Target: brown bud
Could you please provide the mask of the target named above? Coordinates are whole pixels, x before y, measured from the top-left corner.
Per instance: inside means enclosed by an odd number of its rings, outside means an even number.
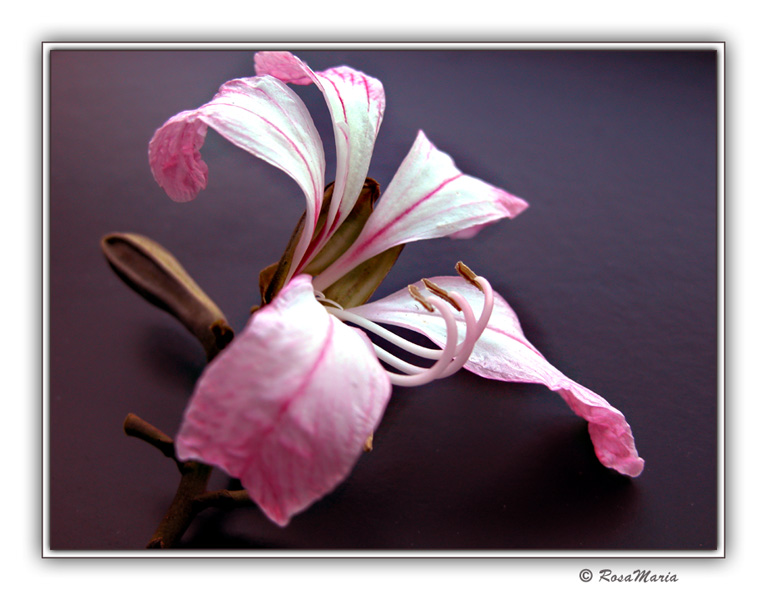
[[[189,275],[174,256],[159,244],[144,236],[131,233],[112,233],[102,238],[101,247],[111,267],[125,283],[150,302],[174,316],[201,342],[210,360],[233,339],[234,333],[222,312]]]

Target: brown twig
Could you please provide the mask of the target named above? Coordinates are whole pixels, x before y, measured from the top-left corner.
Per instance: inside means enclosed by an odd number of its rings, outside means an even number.
[[[251,505],[252,502],[246,490],[238,490],[234,491],[222,489],[212,492],[207,492],[199,496],[195,499],[195,503],[199,508],[200,511],[208,508],[215,508],[224,509]]]
[[[242,490],[233,491],[222,489],[214,491],[207,491],[207,484],[212,471],[211,467],[195,461],[180,462],[176,457],[173,439],[163,432],[134,414],[129,414],[123,424],[126,435],[140,439],[159,449],[165,456],[175,461],[182,475],[175,495],[171,504],[147,546],[152,549],[165,549],[175,547],[196,515],[207,508],[216,508],[225,509],[248,505],[252,503],[246,491]]]
[[[148,443],[161,451],[167,457],[176,460],[174,442],[172,438],[131,412],[126,418],[123,425],[123,429],[128,436],[135,437]],[[179,462],[179,468],[181,467]]]
[[[199,511],[198,498],[205,493],[208,480],[212,470],[210,466],[192,461],[183,463],[181,470],[182,477],[173,501],[147,546],[150,549],[164,549],[174,547]]]
[[[173,459],[182,474],[175,496],[171,504],[147,546],[151,549],[165,549],[175,547],[197,514],[208,507],[230,508],[251,503],[245,491],[230,492],[229,490],[207,491],[207,486],[212,470],[210,466],[194,461],[181,462],[177,459],[174,442],[171,437],[134,414],[129,414],[124,423],[124,431],[129,435],[143,440],[160,450],[165,456]],[[231,337],[215,335],[216,345],[208,352],[210,361],[231,341]]]

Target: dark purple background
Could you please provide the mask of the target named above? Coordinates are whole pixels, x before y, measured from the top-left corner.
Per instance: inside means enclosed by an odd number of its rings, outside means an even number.
[[[517,311],[529,339],[564,373],[604,396],[627,416],[647,466],[642,476],[632,481],[600,466],[583,423],[557,395],[542,387],[486,381],[465,372],[425,387],[395,391],[370,453],[363,456],[347,481],[281,530],[254,508],[202,513],[182,540],[185,548],[320,549],[481,549],[712,550],[723,543],[717,536],[717,155],[716,56],[715,52],[631,51],[297,51],[316,70],[345,63],[383,80],[388,103],[370,172],[385,188],[420,128],[465,171],[527,199],[531,207],[516,219],[489,227],[472,241],[430,241],[409,245],[377,295],[391,292],[421,277],[448,274],[459,258],[488,278]],[[179,479],[174,465],[151,446],[122,434],[122,419],[132,411],[172,435],[206,359],[196,341],[174,320],[144,302],[116,278],[99,252],[99,238],[110,231],[134,231],[154,238],[173,252],[240,330],[257,298],[257,272],[280,256],[304,199],[290,178],[228,144],[211,130],[202,153],[210,168],[210,185],[193,203],[175,204],[153,182],[146,159],[147,141],[167,117],[207,102],[226,79],[252,75],[252,52],[134,51],[54,51],[50,55],[50,541],[52,549],[127,550],[143,548],[170,503]],[[335,170],[330,123],[323,99],[315,88],[299,88],[326,142],[329,181]],[[217,473],[214,484],[227,484],[227,477]]]

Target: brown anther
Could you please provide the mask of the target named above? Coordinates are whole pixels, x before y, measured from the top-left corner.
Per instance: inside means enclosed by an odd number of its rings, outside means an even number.
[[[481,291],[483,291],[482,286],[478,283],[477,279],[477,275],[467,266],[463,262],[459,261],[456,265],[456,270],[458,274]]]
[[[421,293],[416,286],[412,284],[408,286],[408,290],[412,297],[421,304],[424,308],[430,312],[434,312],[434,307]]]
[[[460,312],[461,308],[456,301],[452,299],[447,291],[441,288],[429,280],[424,278],[422,281],[429,291],[433,293],[446,301],[451,304],[454,308]]]

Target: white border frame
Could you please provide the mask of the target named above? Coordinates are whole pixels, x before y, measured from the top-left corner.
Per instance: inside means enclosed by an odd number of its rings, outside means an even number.
[[[178,42],[157,43],[143,42],[43,42],[42,47],[42,263],[42,377],[42,554],[44,558],[130,557],[153,558],[305,558],[309,557],[336,558],[553,558],[603,559],[624,558],[725,558],[725,367],[725,163],[725,42],[523,42],[519,43],[469,42],[450,43],[444,42],[403,43],[399,42],[342,43]],[[78,50],[250,50],[256,46],[260,49],[311,50],[394,50],[398,49],[421,50],[617,50],[717,50],[717,272],[718,359],[717,396],[717,442],[717,489],[718,549],[711,551],[386,551],[281,551],[268,550],[164,551],[160,554],[146,551],[63,551],[50,549],[49,528],[49,373],[49,230],[50,181],[49,174],[50,52],[59,49]]]

